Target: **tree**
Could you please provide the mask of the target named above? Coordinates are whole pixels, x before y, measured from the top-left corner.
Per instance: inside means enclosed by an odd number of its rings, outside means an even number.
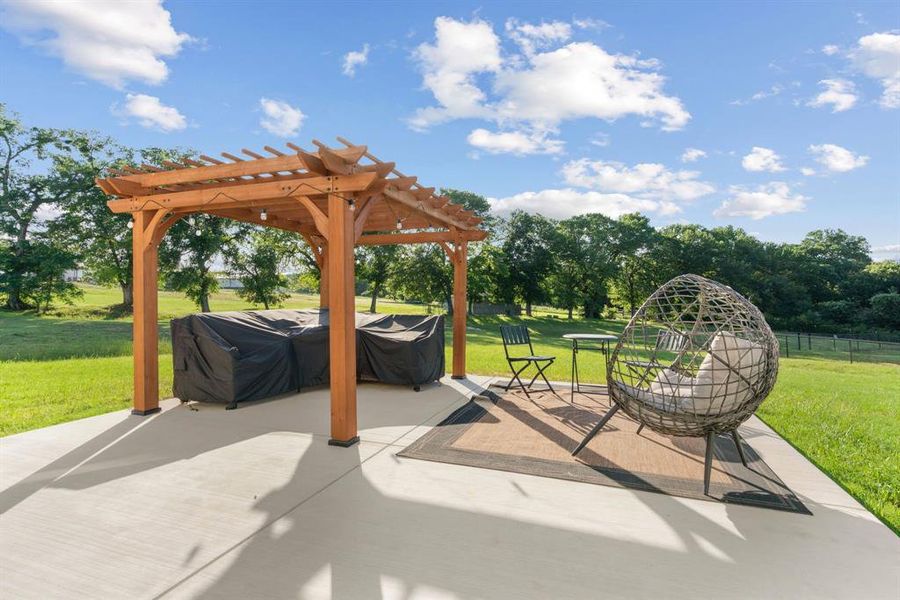
[[[900,329],[900,294],[896,293],[882,293],[874,296],[870,299],[872,320],[877,325],[888,327],[895,330]]]
[[[842,299],[851,279],[866,268],[871,261],[868,242],[862,236],[852,236],[841,230],[826,229],[809,232],[798,247],[799,255],[804,260],[800,270],[797,274],[808,288],[813,302]]]
[[[452,298],[452,269],[444,252],[439,246],[432,244],[423,244],[402,248],[399,253],[396,268],[392,270],[389,280],[389,285],[401,298],[427,302],[444,302],[450,315],[453,311]]]
[[[254,304],[262,304],[266,310],[275,305],[279,305],[291,295],[287,290],[289,282],[283,271],[288,267],[299,250],[294,236],[285,231],[271,228],[254,228],[245,247],[235,244],[230,245],[227,249],[226,261],[233,274],[240,280],[243,286],[236,294]]]
[[[232,247],[242,228],[223,218],[202,214],[197,214],[175,223],[169,230],[160,247],[159,256],[160,271],[169,287],[183,292],[198,305],[202,312],[210,312],[209,296],[219,290],[218,282],[211,272],[214,258],[221,254],[228,255],[233,252]]]
[[[618,269],[613,281],[613,294],[634,314],[638,306],[661,284],[650,253],[652,248],[658,241],[658,235],[645,216],[636,213],[624,215],[617,220],[618,244],[616,252],[619,257]]]
[[[532,305],[546,298],[544,283],[553,266],[553,256],[551,248],[554,235],[554,224],[542,216],[515,210],[506,224],[503,241],[501,246],[508,269],[510,286],[515,296],[524,302],[527,316],[532,316]]]
[[[359,248],[356,254],[356,272],[358,278],[368,282],[368,291],[371,297],[369,312],[376,312],[378,298],[384,290],[388,282],[399,255],[399,247],[395,245],[387,245],[383,246],[371,246]]]
[[[32,230],[45,224],[38,216],[41,211],[51,212],[62,208],[73,192],[73,182],[68,179],[61,164],[67,157],[75,132],[54,129],[24,126],[16,114],[7,114],[5,106],[0,103],[0,234],[12,240],[5,249],[4,266],[0,288],[6,297],[5,306],[12,310],[23,310],[33,302],[40,302],[45,306],[54,295],[67,296],[74,292],[74,286],[62,280],[63,271],[59,271],[61,280],[50,286],[46,279],[54,270],[41,269],[41,261],[48,261],[57,267],[71,261],[68,251],[60,244],[49,239],[45,231],[35,237]],[[38,289],[43,290],[38,301],[35,296],[28,297]]]

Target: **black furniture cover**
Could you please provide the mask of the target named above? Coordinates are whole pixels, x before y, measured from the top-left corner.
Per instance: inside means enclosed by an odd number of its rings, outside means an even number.
[[[304,387],[325,384],[329,381],[329,335],[327,310],[268,310],[258,311],[195,314],[171,321],[174,370],[173,394],[180,399],[232,403],[253,400],[298,391]],[[415,386],[440,379],[444,373],[444,322],[442,316],[386,315],[357,313],[356,317],[357,331],[357,377],[362,380]]]

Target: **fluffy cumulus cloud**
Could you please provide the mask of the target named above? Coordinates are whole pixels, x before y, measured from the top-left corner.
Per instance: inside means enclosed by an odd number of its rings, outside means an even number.
[[[500,214],[506,215],[516,210],[522,210],[533,213],[539,213],[547,217],[558,219],[565,219],[579,214],[600,213],[615,218],[630,212],[673,214],[679,210],[674,203],[638,198],[625,194],[615,193],[609,194],[592,191],[586,191],[569,188],[561,189],[548,189],[535,192],[530,191],[503,198],[488,198],[493,210]]]
[[[781,157],[771,149],[762,147],[753,147],[750,153],[744,156],[742,160],[742,165],[745,170],[755,172],[777,172],[786,170],[781,163]]]
[[[855,86],[851,81],[840,79],[826,79],[819,82],[820,86],[824,88],[820,93],[809,101],[807,105],[813,107],[831,107],[834,113],[845,111],[853,107],[856,103],[858,99]]]
[[[714,216],[721,218],[728,217],[748,217],[754,220],[758,220],[771,216],[804,211],[808,198],[792,191],[787,183],[777,181],[751,188],[740,186],[731,186],[730,191],[730,196],[719,208],[714,211]]]
[[[163,8],[161,0],[146,0],[127,2],[115,0],[72,0],[64,2],[39,1],[6,3],[3,27],[18,33],[26,43],[37,46],[58,57],[70,68],[91,78],[116,88],[122,88],[129,80],[151,84],[160,84],[168,78],[168,69],[165,59],[176,56],[191,37],[178,31],[172,26],[170,13]]]
[[[120,105],[113,105],[112,113],[128,120],[134,119],[145,128],[155,129],[165,132],[181,131],[187,127],[187,120],[176,108],[163,104],[158,97],[142,94],[127,94],[124,103]]]
[[[572,26],[567,23],[558,21],[550,22],[543,22],[539,24],[524,23],[512,18],[507,20],[505,28],[507,34],[522,50],[527,55],[532,55],[537,49],[544,49],[556,44],[569,40],[572,35]]]
[[[681,161],[685,163],[694,162],[701,158],[705,158],[708,154],[704,151],[699,149],[693,148],[686,148],[681,157]]]
[[[640,163],[630,167],[619,162],[583,159],[567,162],[563,167],[562,174],[567,184],[599,191],[632,194],[645,199],[659,199],[685,201],[691,201],[715,191],[714,186],[698,179],[699,173],[695,171],[671,171],[661,164],[653,163]]]
[[[823,144],[819,145],[809,145],[809,151],[814,157],[816,161],[825,167],[828,171],[835,172],[847,172],[863,166],[868,162],[869,157],[855,154],[849,150],[840,146],[832,144]]]
[[[342,70],[343,74],[349,77],[354,77],[358,68],[367,64],[368,60],[369,48],[369,44],[364,44],[363,48],[359,51],[351,51],[345,54],[343,58],[343,65]]]
[[[867,76],[879,81],[884,89],[879,103],[886,108],[900,108],[900,34],[891,32],[871,34],[860,38],[856,47],[850,52],[850,56],[855,65]]]
[[[478,149],[492,154],[509,153],[520,156],[534,154],[557,154],[563,151],[563,143],[559,140],[553,139],[543,132],[524,132],[520,131],[500,132],[492,132],[481,127],[472,131],[467,138],[468,143]]]
[[[822,47],[821,52],[828,56],[832,56],[838,53],[841,49],[836,45],[830,44]]]
[[[569,24],[558,22],[533,24],[510,20],[505,27],[506,34],[514,43],[505,55],[503,43],[491,24],[481,20],[459,21],[445,16],[435,19],[435,41],[418,46],[414,54],[423,76],[423,86],[434,95],[436,105],[418,109],[408,121],[414,129],[423,130],[440,123],[457,119],[480,119],[496,124],[501,132],[520,132],[520,139],[549,139],[563,121],[585,118],[594,118],[611,121],[628,116],[640,117],[646,125],[656,123],[664,130],[682,129],[691,118],[679,98],[663,93],[665,78],[658,73],[659,61],[628,55],[610,54],[594,43],[570,41],[574,31]],[[486,136],[480,132],[471,139],[486,140]]]
[[[285,101],[261,98],[259,102],[263,115],[259,123],[265,130],[279,137],[292,137],[298,133],[305,118],[304,113],[297,107],[292,106]]]
[[[563,166],[562,171],[565,187],[525,192],[507,197],[490,199],[493,209],[502,214],[507,214],[515,210],[540,213],[552,218],[567,218],[578,214],[599,213],[615,218],[627,213],[639,211],[644,213],[668,216],[681,212],[683,204],[714,192],[714,186],[698,179],[699,173],[691,171],[673,171],[660,164],[644,163],[628,166],[618,162],[579,159],[570,161]]]

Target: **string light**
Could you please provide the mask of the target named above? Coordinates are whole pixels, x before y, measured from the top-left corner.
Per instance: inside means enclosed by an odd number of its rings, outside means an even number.
[[[402,220],[399,218],[398,217],[396,224],[396,228],[397,230],[401,230],[403,226],[402,224]]]
[[[134,221],[135,220],[131,219],[127,222],[127,228],[130,230],[134,228]]]
[[[356,207],[355,202],[352,198],[348,202],[349,206],[349,210],[350,212],[354,212]]]
[[[260,220],[265,221],[267,220],[267,211],[265,208],[261,210],[260,215]]]

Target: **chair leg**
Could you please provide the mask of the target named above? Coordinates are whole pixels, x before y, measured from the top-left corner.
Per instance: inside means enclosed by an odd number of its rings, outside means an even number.
[[[544,373],[545,369],[549,368],[553,363],[552,364],[552,360],[542,367],[540,367],[536,364],[537,369],[538,367],[538,372],[532,382],[533,383],[535,379],[539,376],[544,380],[549,389],[552,393],[556,394],[554,389],[546,377]]]
[[[704,494],[709,496],[709,490],[711,474],[714,446],[716,435],[714,432],[708,432],[706,438],[707,436],[704,473]]]
[[[736,446],[742,463],[745,467],[749,467],[746,456],[744,452],[741,440],[737,430],[733,430],[732,435],[734,442]]]
[[[514,381],[518,382],[519,385],[524,393],[525,393],[526,397],[531,398],[525,386],[521,380],[519,376],[530,364],[526,362],[524,366],[517,370],[512,366],[512,363],[510,363],[510,367],[513,372],[513,376],[510,381],[506,386],[505,391],[509,390],[513,382]]]
[[[603,417],[585,437],[572,453],[572,456],[576,456],[600,431],[605,425],[619,409],[619,405],[614,405]]]
[[[641,423],[636,433],[638,434],[636,435],[640,435],[641,432],[644,427],[644,425],[645,424]]]

